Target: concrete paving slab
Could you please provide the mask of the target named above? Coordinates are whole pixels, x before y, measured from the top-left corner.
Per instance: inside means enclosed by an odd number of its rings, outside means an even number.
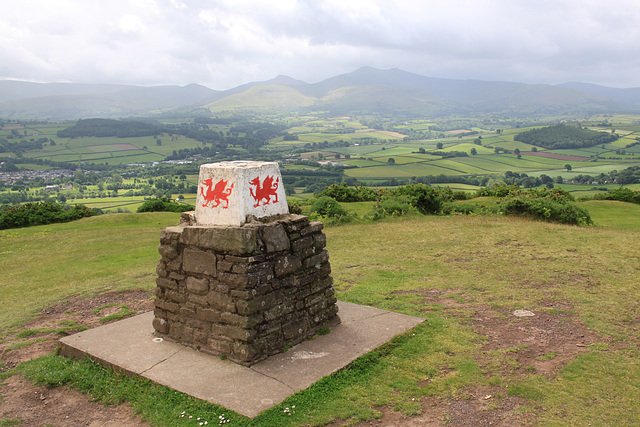
[[[250,367],[242,366],[171,342],[159,340],[154,336],[152,327],[153,313],[150,312],[60,339],[63,355],[78,358],[88,355],[102,363],[138,375],[201,399],[217,404],[251,418],[282,401],[295,392],[305,389],[320,379],[344,367],[354,360],[424,321],[425,319],[344,302],[338,302],[341,324],[332,328],[329,334],[315,337],[291,348],[287,352],[275,355]]]

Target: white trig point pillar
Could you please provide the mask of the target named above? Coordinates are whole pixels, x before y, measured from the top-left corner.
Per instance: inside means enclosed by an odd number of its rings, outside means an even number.
[[[272,162],[238,161],[204,164],[200,166],[195,216],[197,225],[217,225],[240,226],[244,225],[249,215],[259,218],[289,213],[286,197],[278,163]]]

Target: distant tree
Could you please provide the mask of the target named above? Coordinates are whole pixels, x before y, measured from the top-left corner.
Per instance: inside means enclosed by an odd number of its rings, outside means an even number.
[[[533,146],[531,149],[532,152],[537,152],[537,147]]]
[[[336,153],[334,157],[336,158],[334,159],[340,159],[341,155],[338,153]]]
[[[564,167],[567,171],[571,171],[572,170],[572,166],[570,164],[566,164]]]
[[[156,145],[161,146],[162,144],[162,140],[160,138],[156,138],[155,143],[156,141]]]
[[[390,157],[388,160],[388,163],[391,164],[395,164],[395,159]]]
[[[436,145],[437,150],[438,149],[442,149],[443,148],[443,144],[442,142],[438,142]]]
[[[470,151],[470,152],[472,155],[476,155],[477,153],[477,151],[475,147],[472,147]]]
[[[518,155],[520,154],[520,150],[517,148],[516,147],[513,151],[513,153]]]
[[[424,147],[420,147],[419,149],[419,153],[421,154],[425,154],[426,152],[425,148]]]

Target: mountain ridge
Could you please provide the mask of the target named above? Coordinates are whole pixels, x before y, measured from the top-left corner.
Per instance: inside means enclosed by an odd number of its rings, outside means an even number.
[[[627,112],[640,112],[640,88],[615,88],[579,82],[570,82],[558,85],[532,84],[503,81],[465,80],[429,77],[395,68],[382,70],[367,66],[314,83],[309,83],[281,74],[267,81],[250,82],[221,92],[198,84],[153,86],[58,83],[36,83],[12,80],[0,80],[0,117],[7,119],[32,119],[69,120],[92,117],[154,116],[161,112],[170,113],[208,110],[213,114],[229,110],[267,110],[288,111],[314,108],[339,113],[394,113],[411,115],[438,114],[508,113],[513,114],[569,114],[588,111],[596,113]]]

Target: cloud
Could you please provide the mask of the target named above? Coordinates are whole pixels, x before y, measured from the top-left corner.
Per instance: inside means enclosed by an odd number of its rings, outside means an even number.
[[[269,79],[279,74],[313,82],[368,65],[380,68],[400,68],[421,74],[442,77],[553,83],[578,80],[617,86],[640,86],[640,11],[635,0],[540,0],[533,2],[506,0],[432,0],[428,2],[409,0],[281,0],[273,2],[254,0],[114,0],[107,2],[100,0],[22,0],[3,10],[0,21],[0,78],[57,81],[121,83],[154,85],[200,83],[215,89],[226,89],[246,82]]]

